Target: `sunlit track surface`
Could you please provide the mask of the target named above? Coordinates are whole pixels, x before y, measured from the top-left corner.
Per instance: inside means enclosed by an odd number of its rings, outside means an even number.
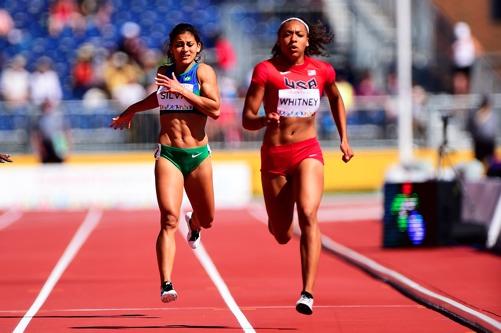
[[[203,232],[203,246],[238,307],[251,326],[246,328],[237,320],[194,253],[187,245],[180,231],[177,238],[177,251],[173,280],[180,297],[175,303],[165,305],[160,302],[154,245],[158,230],[158,212],[154,210],[105,210],[99,223],[81,246],[39,310],[31,317],[25,332],[68,332],[78,330],[97,332],[116,330],[142,332],[152,329],[167,329],[186,332],[242,332],[246,329],[262,332],[280,332],[286,330],[303,332],[469,332],[468,328],[407,298],[389,286],[327,252],[322,252],[317,284],[315,290],[315,314],[305,317],[295,312],[294,305],[301,289],[298,245],[296,237],[286,247],[276,244],[264,225],[255,215],[266,216],[260,202],[241,210],[218,210],[214,227]],[[27,313],[53,269],[85,218],[86,211],[62,212],[24,212],[18,220],[0,232],[0,294],[0,331],[12,331]],[[352,220],[328,219],[330,215],[341,207],[348,210],[350,206],[359,211],[364,202],[347,198],[347,202],[326,200],[319,214],[324,214],[321,228],[324,233],[345,245],[351,239],[352,245],[377,254],[379,250],[379,234],[365,225],[377,223],[374,219]],[[428,286],[433,282],[424,274],[412,276]],[[488,284],[485,294],[499,290]],[[375,201],[366,200],[365,205],[369,208]],[[407,253],[403,251],[396,255],[403,258]],[[344,227],[354,231],[340,232]],[[380,213],[374,209],[375,218]],[[449,296],[454,295],[452,288]]]
[[[501,272],[501,267],[499,258],[492,255],[479,253],[471,255],[474,250],[466,247],[404,249],[400,251],[380,249],[382,224],[379,217],[374,216],[373,221],[362,221],[358,208],[352,210],[353,224],[343,225],[332,223],[330,227],[321,228],[329,230],[343,230],[346,237],[345,242],[349,247],[336,242],[326,234],[322,235],[322,244],[324,249],[351,263],[356,267],[385,282],[415,301],[439,312],[477,331],[489,332],[494,331],[501,331],[501,321],[498,320],[500,304],[498,296],[501,291],[501,285],[497,278]],[[441,262],[449,260],[451,253],[464,259],[463,264],[442,272],[445,274],[437,274],[438,266],[446,267],[452,263]],[[401,271],[394,270],[370,258],[379,254],[391,259]],[[419,275],[413,279],[406,277],[405,272],[412,272],[412,268],[421,266],[428,269],[424,280]],[[265,213],[256,205],[251,211],[252,215],[262,222],[266,223]],[[326,210],[336,212],[336,208],[324,208],[319,209],[319,222],[323,222],[320,216],[322,212],[327,215]],[[415,257],[412,261],[408,254],[422,251],[421,257]],[[471,269],[476,272],[481,272],[477,277],[470,280],[464,278],[471,277]],[[343,207],[346,211],[351,209],[352,204],[349,203]],[[453,290],[459,283],[463,283],[461,290]],[[359,239],[366,240],[365,244],[361,248]],[[295,226],[295,234],[300,235],[299,227]],[[465,296],[459,300],[455,294]],[[341,222],[333,217],[331,222]],[[427,286],[423,286],[419,281],[425,281]],[[477,285],[471,289],[472,282]],[[466,294],[463,290],[470,290]],[[477,306],[482,303],[482,307]],[[473,298],[476,302],[472,303]]]
[[[168,306],[170,307],[134,308],[99,308],[91,309],[93,308],[71,309],[47,309],[38,311],[38,316],[45,316],[54,315],[60,313],[82,313],[105,312],[117,312],[140,311],[166,311],[170,312],[195,310],[193,311],[221,311],[226,309],[226,307],[184,307]],[[344,305],[318,305],[314,308],[377,308],[381,307],[392,308],[418,308],[422,307],[421,305],[405,304],[400,304],[390,305],[386,304],[356,305]],[[291,305],[261,306],[254,306],[241,307],[245,310],[258,309],[294,309],[295,307]],[[0,310],[0,315],[17,315],[24,314],[26,310]]]

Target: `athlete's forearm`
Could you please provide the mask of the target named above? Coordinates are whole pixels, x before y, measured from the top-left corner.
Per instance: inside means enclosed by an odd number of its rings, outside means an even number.
[[[331,83],[333,84],[326,86],[326,94],[327,94],[331,111],[333,117],[341,140],[343,143],[348,141],[347,133],[346,116],[346,112],[343,100],[335,83]]]
[[[126,110],[126,112],[136,113],[145,111],[153,109],[159,107],[157,98],[156,93],[155,91],[148,96],[141,100],[129,106]]]
[[[244,114],[244,117],[242,117],[242,126],[247,130],[259,130],[267,125],[267,120],[265,116],[259,116],[252,114],[253,115]]]
[[[213,119],[217,119],[220,115],[220,102],[204,96],[199,96],[192,92],[187,89],[183,89],[181,93],[186,100],[191,104],[198,110]]]
[[[258,130],[266,126],[268,122],[267,117],[258,115],[259,109],[262,103],[264,94],[264,87],[251,83],[246,96],[242,116],[242,125],[245,129],[250,130]]]
[[[348,140],[347,136],[346,115],[344,104],[341,98],[338,96],[331,99],[331,112],[333,116],[341,141],[346,141]]]

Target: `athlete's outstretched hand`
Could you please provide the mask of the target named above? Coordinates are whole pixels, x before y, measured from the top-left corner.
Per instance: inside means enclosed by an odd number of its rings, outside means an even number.
[[[340,148],[343,154],[342,159],[345,163],[349,162],[352,158],[354,155],[354,154],[350,146],[347,142],[342,142],[340,146]]]
[[[134,113],[127,110],[123,112],[117,117],[112,118],[112,123],[111,121],[110,127],[111,127],[115,129],[122,129],[126,128],[128,129],[130,128],[132,119],[134,115]]]
[[[10,154],[8,154],[0,153],[0,163],[11,162],[12,162],[12,161]]]

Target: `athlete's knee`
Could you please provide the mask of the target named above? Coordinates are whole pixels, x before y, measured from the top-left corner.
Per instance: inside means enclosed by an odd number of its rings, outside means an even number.
[[[282,245],[286,244],[290,241],[292,237],[290,233],[286,232],[287,233],[273,233],[273,235],[278,243]]]
[[[292,232],[289,230],[281,230],[278,228],[274,228],[272,222],[271,224],[269,220],[268,226],[269,232],[273,235],[275,239],[278,243],[283,245],[288,243],[292,237]]]
[[[298,207],[297,210],[298,214],[298,218],[300,226],[305,226],[305,227],[314,225],[317,219],[317,209],[312,207]]]
[[[165,210],[164,212],[162,209],[161,214],[160,220],[161,228],[164,229],[174,229],[176,228],[178,224],[179,216],[178,214],[174,214],[173,212]]]

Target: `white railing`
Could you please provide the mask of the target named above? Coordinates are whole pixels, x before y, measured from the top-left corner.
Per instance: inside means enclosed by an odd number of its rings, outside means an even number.
[[[151,149],[156,141],[159,128],[158,119],[158,112],[153,110],[138,114],[135,118],[131,129],[126,131],[114,131],[109,126],[111,119],[121,111],[112,100],[97,108],[86,108],[81,101],[66,101],[60,104],[59,110],[69,122],[74,151],[133,150]],[[469,147],[470,138],[465,126],[468,113],[477,107],[481,99],[481,95],[428,95],[421,105],[415,103],[414,118],[414,144],[423,147],[437,147],[442,141],[442,121],[444,114],[449,117],[448,138],[451,145],[457,148]],[[355,102],[347,114],[349,135],[353,145],[359,147],[397,147],[397,122],[398,112],[395,98],[391,96],[376,96],[372,97],[356,97]],[[212,145],[219,148],[237,149],[242,148],[257,148],[260,144],[263,132],[259,131],[250,132],[241,128],[241,113],[244,99],[224,99],[221,117],[215,121],[209,118],[206,130]],[[34,125],[40,112],[31,105],[13,108],[4,103],[0,103],[0,151],[15,152],[28,152],[32,150],[31,141]],[[318,135],[324,146],[338,146],[338,135],[325,98],[317,116]],[[497,118],[501,123],[501,94],[492,94],[491,98],[494,110],[497,114]]]

